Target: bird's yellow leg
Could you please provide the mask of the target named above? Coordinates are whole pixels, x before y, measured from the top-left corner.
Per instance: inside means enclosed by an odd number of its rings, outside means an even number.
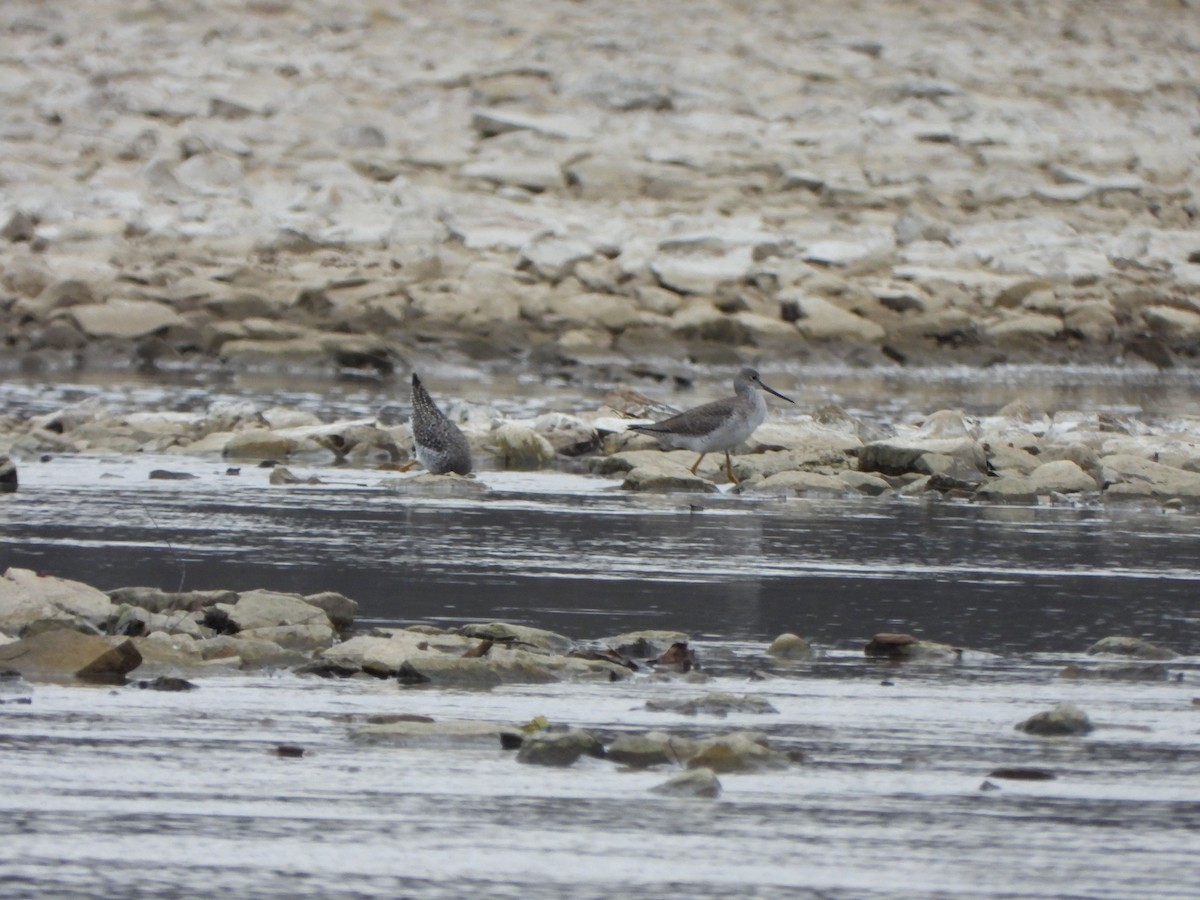
[[[701,453],[700,456],[692,467],[691,467],[690,471],[694,476],[697,472],[698,467],[706,455],[706,453]]]
[[[417,460],[413,459],[405,463],[397,468],[397,471],[402,472],[407,472],[412,468],[417,465]]]
[[[732,469],[730,455],[728,451],[725,451],[726,461],[726,470],[729,480],[734,484],[738,484],[740,483],[738,479],[735,475]]]

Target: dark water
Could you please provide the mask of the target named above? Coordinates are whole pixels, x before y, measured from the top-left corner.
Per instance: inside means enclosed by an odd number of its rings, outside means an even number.
[[[359,601],[363,620],[389,623],[512,620],[589,638],[640,628],[669,628],[715,638],[762,641],[792,630],[833,646],[852,646],[878,631],[903,631],[984,650],[1007,653],[1080,650],[1109,633],[1140,635],[1186,654],[1200,653],[1196,516],[1144,508],[1023,508],[880,500],[766,501],[740,497],[638,497],[618,490],[615,482],[579,476],[482,474],[493,490],[476,500],[406,497],[382,488],[383,473],[340,469],[311,469],[330,484],[311,487],[269,487],[266,470],[249,468],[229,476],[220,462],[178,458],[93,460],[63,457],[22,467],[22,491],[0,499],[0,562],[81,579],[105,588],[150,583],[168,589],[263,587],[305,593],[336,589]],[[150,468],[187,469],[199,477],[183,482],[150,481]]]

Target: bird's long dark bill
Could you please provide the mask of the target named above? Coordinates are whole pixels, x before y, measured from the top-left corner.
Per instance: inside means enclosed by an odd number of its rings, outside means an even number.
[[[759,385],[765,390],[773,395],[790,403],[795,403],[795,401],[788,397],[771,388],[759,380]]]

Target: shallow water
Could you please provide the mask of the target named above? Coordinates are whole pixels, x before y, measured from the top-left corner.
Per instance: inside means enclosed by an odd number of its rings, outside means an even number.
[[[652,682],[503,687],[486,693],[402,688],[394,682],[331,682],[283,673],[209,677],[187,695],[118,688],[1,685],[0,710],[0,883],[5,897],[185,896],[458,897],[473,891],[501,897],[1195,897],[1192,863],[1200,849],[1200,637],[1197,626],[1197,516],[1135,507],[993,507],[912,501],[646,497],[624,493],[613,480],[561,473],[480,473],[489,492],[475,499],[409,496],[383,488],[388,472],[293,465],[324,485],[270,487],[267,469],[199,457],[62,457],[21,461],[21,491],[0,497],[0,564],[30,567],[99,585],[342,591],[362,604],[362,624],[510,620],[590,639],[643,627],[688,631],[712,683]],[[774,745],[803,753],[806,762],[772,774],[724,776],[718,801],[668,800],[647,792],[671,771],[629,772],[589,758],[564,771],[523,766],[496,746],[404,748],[358,744],[349,732],[370,715],[402,712],[522,723],[536,716],[601,732],[662,727],[706,734],[744,728],[767,731]],[[1141,635],[1182,653],[1163,682],[1133,684],[1058,678],[1094,639],[1116,633]],[[862,659],[862,642],[879,631],[907,631],[971,648],[962,666],[887,666]],[[778,715],[685,716],[644,710],[647,698],[694,696],[715,689],[765,696]],[[1062,700],[1080,704],[1099,727],[1089,738],[1039,741],[1012,730],[1015,723]],[[765,643],[784,630],[809,635],[825,652],[818,662],[786,669],[764,658]],[[1051,782],[993,781],[999,790],[979,789],[995,766],[1043,766],[1057,775]],[[325,396],[331,415],[347,419],[369,404]],[[305,747],[303,759],[281,759],[272,751],[283,742]],[[191,481],[150,480],[152,468],[193,474]]]

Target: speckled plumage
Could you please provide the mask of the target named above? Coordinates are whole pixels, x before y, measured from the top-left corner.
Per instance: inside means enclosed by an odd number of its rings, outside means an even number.
[[[415,373],[412,377],[412,414],[411,425],[417,461],[432,474],[470,474],[472,467],[470,447],[462,431],[439,410]]]
[[[706,454],[713,451],[725,451],[726,471],[731,482],[738,482],[732,471],[729,451],[747,439],[766,418],[767,406],[758,389],[762,389],[791,403],[795,402],[764,384],[756,370],[747,367],[740,370],[734,381],[735,396],[703,404],[656,423],[630,426],[632,430],[655,437],[667,449],[686,449],[701,454],[691,469],[693,475]]]

